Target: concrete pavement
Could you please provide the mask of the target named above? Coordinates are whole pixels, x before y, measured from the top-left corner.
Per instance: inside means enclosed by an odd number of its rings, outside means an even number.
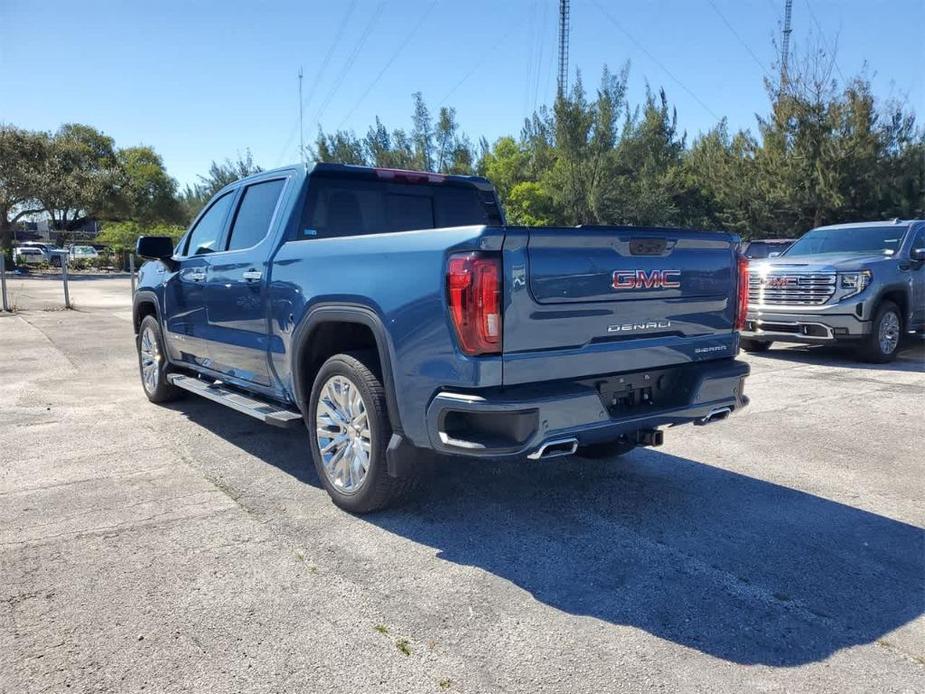
[[[664,447],[601,463],[573,459],[513,465],[448,461],[440,465],[421,496],[406,507],[364,518],[347,516],[330,504],[308,462],[306,433],[281,431],[192,396],[163,408],[147,403],[139,383],[126,302],[128,279],[87,286],[82,312],[28,311],[0,322],[0,691],[532,692],[729,691],[925,691],[925,509],[922,505],[925,351],[919,342],[892,364],[874,368],[827,349],[790,348],[750,357],[749,410],[715,426],[668,430]]]

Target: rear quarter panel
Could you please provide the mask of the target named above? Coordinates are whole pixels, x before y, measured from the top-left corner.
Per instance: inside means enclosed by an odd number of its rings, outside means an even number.
[[[294,393],[291,359],[295,331],[316,306],[363,306],[376,314],[385,329],[400,420],[405,433],[413,443],[426,443],[425,410],[434,393],[442,387],[481,387],[501,384],[501,358],[467,358],[459,352],[446,309],[445,286],[446,258],[452,252],[472,250],[501,250],[503,230],[479,226],[404,232],[351,237],[290,241],[283,243],[270,263],[269,296],[270,306],[271,364],[290,396]]]

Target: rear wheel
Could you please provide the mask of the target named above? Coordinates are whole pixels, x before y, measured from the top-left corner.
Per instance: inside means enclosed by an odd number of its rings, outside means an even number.
[[[183,392],[167,381],[168,366],[160,326],[155,316],[149,315],[144,317],[140,325],[136,344],[138,353],[140,373],[144,391],[149,401],[156,403],[163,403],[177,399]]]
[[[745,352],[756,353],[765,352],[769,350],[773,342],[769,341],[761,341],[743,337],[740,340],[740,346]]]
[[[311,448],[314,464],[324,487],[336,505],[349,512],[360,514],[379,510],[399,502],[412,492],[417,482],[417,476],[390,477],[387,470],[386,451],[392,432],[386,409],[384,389],[380,377],[370,368],[376,364],[369,353],[346,353],[333,356],[324,363],[316,376],[310,398],[308,418]]]
[[[585,459],[598,460],[621,456],[633,450],[637,446],[623,441],[613,441],[609,442],[583,445],[577,448],[576,455]]]
[[[875,314],[870,334],[866,337],[861,347],[860,354],[865,361],[877,363],[885,363],[894,359],[898,351],[902,330],[902,322],[897,305],[890,301],[884,301],[878,308]]]

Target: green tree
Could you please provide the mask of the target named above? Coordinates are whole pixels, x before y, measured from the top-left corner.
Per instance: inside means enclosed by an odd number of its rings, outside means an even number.
[[[177,195],[177,182],[167,174],[161,157],[151,147],[141,146],[121,149],[117,151],[116,156],[124,177],[124,183],[120,193],[123,202],[122,217],[139,222],[143,225],[148,225],[158,222],[182,222],[182,212]]]
[[[51,137],[37,184],[36,197],[54,225],[61,229],[72,230],[78,228],[86,219],[103,219],[118,216],[119,191],[124,181],[123,174],[116,156],[113,139],[92,127],[80,124],[65,124]]]
[[[44,133],[38,133],[7,125],[0,125],[0,248],[8,252],[12,245],[12,231],[15,224],[22,218],[41,212],[43,208],[38,199],[38,181],[37,172],[42,169],[47,152],[48,138]]]

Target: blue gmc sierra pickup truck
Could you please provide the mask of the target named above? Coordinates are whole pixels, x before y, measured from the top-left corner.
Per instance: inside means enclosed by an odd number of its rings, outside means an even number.
[[[662,443],[661,426],[718,422],[748,403],[742,389],[749,365],[735,359],[748,301],[747,261],[738,253],[739,239],[727,233],[632,227],[531,228],[507,226],[494,188],[483,178],[325,164],[271,170],[233,183],[216,194],[176,245],[166,237],[140,237],[137,254],[149,259],[141,268],[132,311],[144,393],[153,402],[165,402],[188,390],[277,426],[308,425],[310,453],[324,487],[338,506],[355,513],[374,511],[401,499],[413,488],[428,454],[540,460],[571,453],[599,458]]]

